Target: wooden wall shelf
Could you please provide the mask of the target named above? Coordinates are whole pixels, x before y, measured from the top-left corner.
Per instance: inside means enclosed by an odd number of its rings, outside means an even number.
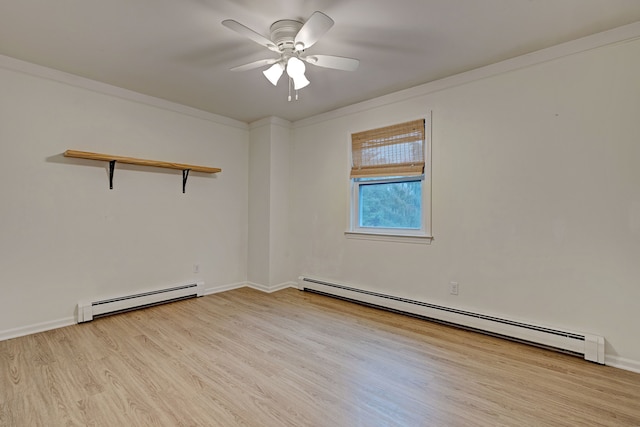
[[[66,150],[63,156],[68,157],[85,159],[103,161],[108,161],[110,166],[109,173],[110,189],[113,189],[113,175],[116,162],[128,164],[164,168],[182,170],[183,174],[183,193],[185,192],[188,175],[190,171],[193,171],[211,174],[221,172],[221,169],[212,167],[161,161],[143,159],[105,154],[81,151],[73,150]]]

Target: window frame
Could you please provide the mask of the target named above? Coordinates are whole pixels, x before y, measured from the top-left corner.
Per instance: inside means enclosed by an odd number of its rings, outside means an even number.
[[[431,232],[431,155],[431,146],[432,122],[430,113],[417,118],[421,120],[424,119],[425,127],[425,136],[424,153],[425,159],[424,174],[415,176],[381,177],[363,179],[349,177],[349,228],[345,233],[346,238],[431,244],[433,238]],[[421,180],[422,208],[420,229],[396,228],[368,227],[360,227],[360,186],[365,185],[414,181]],[[349,155],[349,168],[352,163],[352,150],[351,133],[349,133],[348,151]]]

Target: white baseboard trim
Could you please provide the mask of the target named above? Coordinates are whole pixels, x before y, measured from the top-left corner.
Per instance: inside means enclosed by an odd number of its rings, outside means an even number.
[[[284,289],[293,287],[298,289],[298,283],[291,281],[287,281],[289,282],[284,282],[280,284],[274,285],[268,286],[270,285],[264,285],[251,282],[246,282],[246,286],[263,292],[270,293],[278,291]]]
[[[253,282],[241,282],[205,289],[204,295],[208,295],[218,293],[241,288],[243,287],[247,287],[264,292],[269,293],[275,292],[284,289],[292,287],[298,288],[298,283],[291,281],[273,285],[265,285]]]
[[[77,324],[74,316],[61,319],[0,331],[0,341],[33,334]],[[270,293],[289,288],[302,289],[297,282],[290,281],[275,285],[270,286],[259,284],[252,282],[239,282],[205,289],[204,295],[209,295],[245,287],[249,287],[263,292]],[[605,365],[637,373],[640,373],[640,361],[634,360],[612,355],[605,355]]]
[[[633,360],[611,355],[606,355],[605,360],[605,365],[625,370],[633,372],[640,373],[640,361]]]
[[[0,341],[6,340],[59,328],[77,324],[75,316],[56,320],[39,323],[6,330],[0,330]],[[249,287],[263,292],[270,293],[278,291],[286,288],[293,287],[298,288],[297,282],[286,282],[279,284],[270,286],[249,282],[239,282],[220,286],[208,288],[204,290],[204,295],[209,295],[245,287]]]
[[[241,288],[243,287],[247,287],[264,292],[269,293],[275,292],[284,289],[292,287],[294,288],[298,288],[298,283],[291,281],[287,282],[282,282],[284,283],[269,286],[253,282],[241,282],[214,287],[205,289],[204,294],[207,295],[218,293]]]
[[[223,292],[240,288],[247,286],[247,282],[237,282],[239,283],[235,283],[208,288],[207,287],[204,291],[204,295],[208,295]]]
[[[0,331],[0,341],[2,341],[10,339],[28,335],[77,324],[75,317],[69,317],[61,319],[34,324],[2,331]]]

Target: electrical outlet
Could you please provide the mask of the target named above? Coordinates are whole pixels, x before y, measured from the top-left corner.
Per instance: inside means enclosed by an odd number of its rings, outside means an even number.
[[[459,286],[458,282],[450,282],[449,286],[450,294],[453,295],[458,295],[459,291]]]
[[[199,264],[194,264],[193,267],[193,273],[197,274],[198,272],[199,274]]]

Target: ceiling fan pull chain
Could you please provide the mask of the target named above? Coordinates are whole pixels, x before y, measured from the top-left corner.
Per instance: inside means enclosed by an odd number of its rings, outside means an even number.
[[[289,77],[288,82],[289,80],[288,89],[288,101],[289,103],[292,99],[291,93],[292,81],[291,77]]]

